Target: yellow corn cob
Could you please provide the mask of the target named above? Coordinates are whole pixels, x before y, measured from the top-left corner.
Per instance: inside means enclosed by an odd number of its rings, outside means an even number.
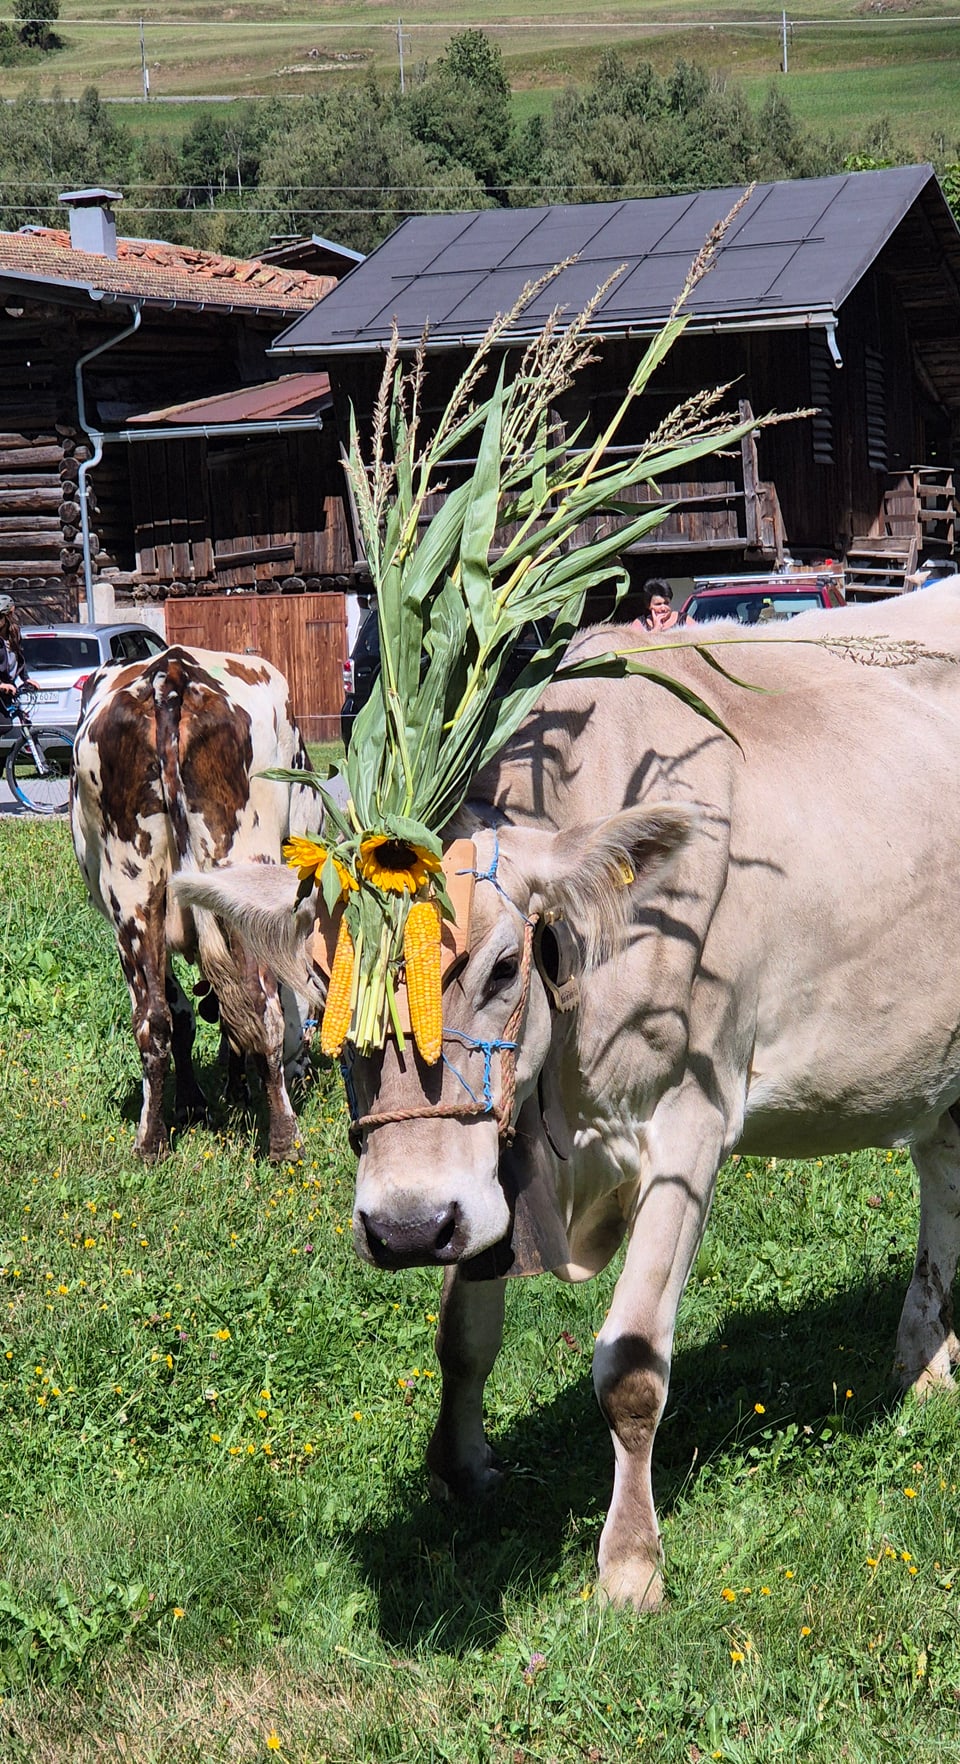
[[[439,908],[434,900],[421,900],[410,906],[404,929],[404,954],[411,1027],[418,1050],[425,1063],[432,1065],[439,1059],[442,1045],[441,956],[441,921]]]
[[[335,1057],[340,1054],[350,1025],[354,950],[353,942],[345,914],[341,920],[321,1027],[321,1049],[326,1056]]]

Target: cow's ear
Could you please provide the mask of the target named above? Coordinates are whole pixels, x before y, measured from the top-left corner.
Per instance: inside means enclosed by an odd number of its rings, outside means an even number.
[[[583,940],[588,965],[600,960],[615,947],[639,903],[653,895],[665,881],[678,856],[699,823],[699,811],[687,805],[665,804],[630,808],[604,820],[565,830],[550,839],[531,905],[534,909],[551,911],[569,920]]]
[[[206,910],[237,931],[257,961],[304,996],[312,996],[323,982],[317,975],[310,960],[313,934],[319,911],[324,911],[313,894],[297,904],[298,875],[287,866],[250,862],[208,871],[181,871],[171,881],[178,902],[194,911]]]

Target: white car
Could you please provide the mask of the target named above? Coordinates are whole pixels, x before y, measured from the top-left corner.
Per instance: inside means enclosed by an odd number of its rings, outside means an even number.
[[[29,710],[32,724],[39,729],[55,727],[75,732],[79,722],[82,691],[86,679],[103,665],[119,665],[147,659],[168,647],[152,629],[137,623],[107,624],[59,624],[21,627],[28,676],[39,688]]]

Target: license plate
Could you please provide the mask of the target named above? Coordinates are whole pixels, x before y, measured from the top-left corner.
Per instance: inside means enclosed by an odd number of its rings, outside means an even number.
[[[58,690],[39,690],[35,695],[34,702],[37,704],[51,704],[58,703],[61,695]]]

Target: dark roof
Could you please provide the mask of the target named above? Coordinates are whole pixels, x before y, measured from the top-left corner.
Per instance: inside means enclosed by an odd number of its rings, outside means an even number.
[[[732,188],[642,200],[430,215],[408,219],[311,312],[288,327],[273,344],[273,353],[332,354],[374,349],[388,342],[394,317],[404,345],[415,345],[428,321],[432,347],[475,343],[497,313],[510,309],[525,285],[570,256],[578,258],[529,304],[513,334],[519,338],[537,330],[556,303],[575,313],[621,263],[627,268],[598,305],[594,329],[609,336],[654,330],[668,314],[692,262],[711,230],[745,192]],[[714,267],[695,289],[688,304],[693,324],[748,328],[796,322],[828,324],[919,197],[938,204],[948,218],[960,274],[960,238],[930,165],[923,165],[757,185],[722,240]]]
[[[135,299],[169,308],[176,305],[224,310],[235,309],[291,315],[308,310],[334,286],[333,279],[251,259],[241,259],[153,240],[118,238],[116,258],[73,248],[66,229],[32,228],[18,232],[0,232],[0,288],[22,288],[29,283],[43,288],[46,298]]]
[[[180,426],[193,423],[203,427],[225,423],[271,421],[288,417],[313,415],[330,402],[329,376],[318,372],[304,372],[284,376],[280,379],[147,412],[129,419],[129,426]]]
[[[364,261],[364,254],[344,245],[328,240],[317,234],[277,242],[261,253],[261,261],[304,270],[310,273],[336,277],[341,277],[356,265]]]

